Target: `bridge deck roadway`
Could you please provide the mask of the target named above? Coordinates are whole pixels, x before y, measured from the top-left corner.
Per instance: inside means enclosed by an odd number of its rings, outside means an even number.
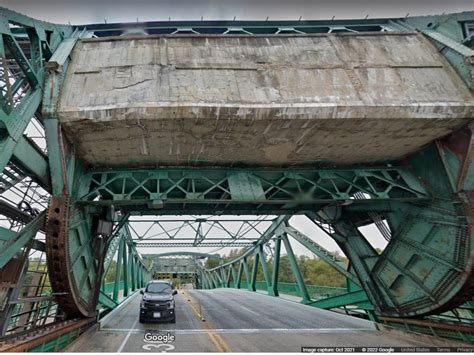
[[[162,350],[182,352],[219,352],[223,351],[244,352],[299,352],[302,346],[339,346],[343,347],[368,346],[446,346],[446,341],[424,336],[415,336],[396,331],[377,330],[372,322],[307,306],[294,302],[245,291],[232,289],[219,289],[215,290],[185,290],[176,296],[176,309],[177,319],[175,324],[139,324],[138,319],[140,296],[138,292],[130,302],[117,310],[102,323],[100,329],[91,329],[70,345],[67,351],[96,352],[156,352]],[[169,333],[175,335],[175,340],[168,346],[148,343],[143,339],[148,331],[158,334]],[[205,322],[198,316],[202,308]]]

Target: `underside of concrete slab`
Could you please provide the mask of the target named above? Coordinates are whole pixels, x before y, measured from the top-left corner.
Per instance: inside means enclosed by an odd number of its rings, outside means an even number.
[[[62,125],[81,157],[95,166],[142,166],[161,165],[284,166],[311,165],[316,163],[348,164],[394,160],[418,150],[424,145],[466,124],[474,115],[474,103],[472,95],[448,63],[422,34],[381,32],[366,34],[335,34],[312,36],[256,37],[116,37],[82,40],[75,47],[62,94],[59,112]]]

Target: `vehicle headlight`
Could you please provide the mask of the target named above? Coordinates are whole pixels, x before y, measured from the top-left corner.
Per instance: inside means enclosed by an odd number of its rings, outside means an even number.
[[[174,309],[175,305],[175,303],[176,302],[172,301],[168,303],[168,309]]]
[[[140,306],[140,308],[145,308],[145,302],[143,301],[141,301]]]

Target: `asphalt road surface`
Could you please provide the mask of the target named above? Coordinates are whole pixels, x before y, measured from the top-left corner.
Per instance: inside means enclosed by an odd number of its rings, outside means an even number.
[[[303,346],[335,347],[417,346],[419,347],[447,345],[444,341],[428,337],[409,334],[396,331],[377,330],[372,322],[304,305],[294,302],[247,291],[231,289],[217,289],[215,290],[185,290],[176,295],[176,323],[142,324],[138,322],[140,294],[135,294],[130,301],[105,318],[99,329],[91,329],[68,347],[65,351],[98,352],[158,352],[162,351],[191,352],[223,352],[227,351],[240,352],[300,352]]]

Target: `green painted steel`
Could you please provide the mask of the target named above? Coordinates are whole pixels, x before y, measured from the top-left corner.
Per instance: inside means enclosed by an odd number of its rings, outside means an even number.
[[[17,233],[7,230],[6,231],[3,227],[0,231],[0,268],[3,268],[13,256],[19,252],[25,245],[35,238],[37,232],[44,227],[45,218],[46,216],[44,212],[42,212],[28,224],[19,232]]]
[[[141,242],[136,244],[136,247],[143,248],[157,247],[158,248],[162,247],[164,248],[168,247],[181,248],[194,248],[198,246],[191,242],[147,242]],[[199,247],[204,248],[232,248],[249,247],[255,244],[253,242],[223,241],[219,242],[204,242],[199,244]]]
[[[140,30],[152,35],[169,35],[187,33],[191,32],[195,35],[222,35],[231,36],[254,35],[265,35],[267,36],[278,35],[325,34],[333,32],[377,32],[395,29],[388,19],[371,19],[355,20],[331,20],[309,21],[305,20],[259,21],[184,21],[148,22],[140,25]],[[110,24],[91,24],[78,27],[85,28],[99,37],[108,36],[119,36],[126,33],[127,29],[134,28],[136,24],[114,23]]]
[[[109,309],[112,309],[114,308],[119,304],[116,302],[109,296],[101,290],[99,293],[99,297],[98,302],[103,306]]]
[[[244,285],[251,291],[256,291],[257,287],[257,282],[256,277],[259,265],[262,267],[269,294],[276,296],[279,294],[278,283],[279,266],[281,241],[283,241],[287,253],[289,257],[293,273],[297,281],[299,292],[302,296],[305,303],[310,302],[310,298],[289,241],[286,235],[284,227],[288,223],[289,216],[282,216],[273,221],[272,225],[265,231],[258,243],[251,247],[239,257],[237,259],[221,265],[213,269],[207,270],[203,269],[201,275],[215,275],[216,271],[220,271],[222,275],[229,274],[228,283],[220,282],[222,283],[214,282],[215,287],[219,287],[216,285],[230,285],[230,277],[234,272],[233,265],[238,264],[239,267],[237,277],[232,277],[236,280],[234,284],[236,288],[240,288]],[[270,281],[270,277],[266,265],[265,254],[263,250],[263,246],[270,241],[272,237],[276,237],[272,280]],[[253,263],[251,275],[248,268],[248,259],[253,256]],[[245,275],[245,284],[242,279],[243,275]]]
[[[123,257],[122,265],[123,263],[123,268],[124,286],[124,290],[123,294],[125,298],[129,296],[129,290],[130,286],[129,279],[129,264],[128,259],[129,261],[128,253],[128,249],[126,244],[125,243],[123,250],[122,259]]]
[[[153,274],[157,273],[156,272],[173,274],[184,273],[196,273],[198,268],[198,260],[193,257],[163,257],[161,258],[150,258],[153,260],[152,273]],[[150,259],[148,256],[146,259]]]
[[[300,270],[296,259],[294,254],[290,243],[286,234],[284,233],[281,237],[284,244],[287,255],[288,255],[292,270],[297,282],[298,286],[303,298],[303,303],[307,303],[311,301],[310,297],[306,288],[303,277]]]
[[[15,147],[11,161],[21,167],[22,170],[26,172],[28,176],[32,176],[37,183],[46,190],[50,189],[49,167],[47,158],[43,152],[29,139],[23,136],[18,141]]]
[[[322,286],[308,284],[306,287],[312,299],[318,299],[330,297],[337,295],[343,294],[347,292],[347,289],[342,287]],[[293,295],[301,297],[302,296],[297,285],[297,284],[279,282],[279,292],[283,294]]]
[[[347,278],[353,282],[360,283],[356,276],[347,270],[347,266],[338,259],[335,255],[324,248],[318,244],[313,240],[299,231],[295,228],[287,224],[284,228],[285,232],[292,236],[296,240],[309,250],[319,257],[321,259],[328,263]]]
[[[113,300],[117,302],[119,298],[119,291],[120,289],[124,289],[124,282],[120,281],[120,277],[122,269],[122,264],[123,256],[125,245],[125,241],[122,237],[122,239],[120,239],[119,247],[117,255],[117,258],[115,274],[115,279],[113,293]]]
[[[41,345],[27,351],[30,352],[39,352],[43,353],[48,352],[59,352],[65,348],[82,333],[80,330],[74,330],[69,332]]]
[[[12,109],[9,113],[3,112],[0,116],[0,171],[3,171],[13,156],[18,142],[21,138],[36,111],[40,105],[42,94],[42,88],[35,85],[30,91],[26,93],[18,105]]]
[[[314,305],[320,300],[326,301],[335,296],[342,296],[348,294],[347,289],[342,287],[323,286],[319,285],[306,284],[306,288],[312,299],[318,301],[312,301],[309,305]],[[298,298],[303,297],[297,283],[293,283],[279,282],[279,290],[280,295],[294,296]],[[327,309],[338,308],[345,305],[356,304],[360,302],[355,298],[347,297],[348,303],[341,303],[339,302],[331,304],[326,307],[320,307],[317,305],[318,308],[323,308]],[[266,281],[256,281],[256,290],[261,291],[268,291],[268,287]],[[242,288],[248,288],[248,284],[245,280],[241,282]],[[365,302],[367,302],[367,298],[365,295]]]
[[[407,167],[386,167],[388,168],[299,170],[255,169],[250,170],[234,169],[175,169],[169,168],[144,170],[89,172],[81,176],[78,203],[90,206],[119,206],[126,211],[138,211],[144,214],[175,214],[192,213],[241,214],[280,214],[299,213],[303,210],[318,210],[329,202],[350,200],[354,203],[367,203],[354,198],[354,193],[361,192],[366,194],[370,200],[385,201],[398,200],[408,202],[422,201],[430,198],[429,193]]]
[[[370,311],[374,308],[369,302],[366,293],[362,290],[358,291],[350,292],[341,294],[323,299],[319,300],[310,303],[308,304],[320,308],[327,309],[338,308],[343,306],[352,305],[356,305],[360,306],[361,303],[364,306],[369,306]]]
[[[258,258],[260,262],[262,269],[266,286],[266,290],[271,294],[272,294],[272,285],[266,259],[265,258],[265,254],[263,249],[263,245],[259,245],[257,252]],[[255,287],[258,288],[258,282],[255,282]]]
[[[273,258],[272,279],[270,294],[274,296],[279,296],[279,293],[278,288],[279,284],[278,280],[279,274],[280,259],[281,253],[281,239],[278,235],[275,240],[275,244]]]
[[[104,261],[104,274],[105,276],[108,272],[113,260],[122,240],[131,239],[130,231],[125,223],[126,223],[126,218],[122,218],[114,229],[112,237],[110,241],[108,242],[107,251]]]
[[[429,16],[415,17],[404,19],[403,21],[399,20],[398,23],[402,23],[405,29],[415,30],[420,31],[429,37],[438,49],[450,63],[471,90],[474,89],[474,81],[472,75],[474,68],[474,53],[472,35],[467,34],[466,25],[474,23],[474,12],[463,12],[461,13],[449,14],[438,16]]]
[[[468,255],[472,255],[472,240],[463,210],[462,200],[458,201],[452,197],[452,184],[449,183],[447,171],[436,147],[431,147],[413,156],[414,166],[418,174],[434,193],[436,197],[422,205],[390,200],[388,209],[382,209],[392,232],[398,238],[392,238],[384,251],[380,254],[374,250],[350,219],[351,214],[363,212],[366,206],[354,204],[332,206],[321,210],[318,214],[309,214],[320,228],[324,230],[334,239],[349,258],[355,273],[345,270],[309,239],[287,224],[275,223],[263,239],[264,243],[275,237],[277,249],[281,238],[285,244],[291,265],[299,286],[303,302],[310,303],[310,298],[306,290],[285,233],[290,232],[297,240],[324,259],[354,282],[362,285],[365,296],[380,314],[415,315],[419,312],[431,314],[435,308],[438,312],[457,305],[450,301],[459,294],[466,294],[456,302],[462,303],[469,296],[470,276],[464,271],[470,268],[470,259]],[[236,260],[217,267],[223,269],[236,262],[240,263],[237,284],[237,288],[242,288],[242,269],[246,276],[247,286],[251,291],[255,288],[246,270],[248,257],[256,253],[262,243],[251,246],[245,254]],[[278,263],[274,268],[273,284],[269,286],[273,294],[278,295]],[[378,205],[371,205],[372,209],[379,210]],[[274,259],[278,261],[279,253],[275,253]]]
[[[49,174],[45,168],[45,160],[23,137],[26,128],[40,106],[44,81],[45,63],[57,49],[63,38],[67,37],[72,31],[71,26],[62,26],[32,19],[4,8],[0,8],[0,57],[2,61],[2,70],[0,101],[0,171],[3,171],[12,159],[24,167],[27,174],[38,181],[45,188],[49,189]],[[15,75],[11,74],[7,61],[11,61],[12,65],[18,66],[19,70],[15,70]],[[29,41],[29,48],[25,50],[20,41]],[[26,153],[36,154],[37,160],[31,160],[32,156]]]
[[[221,256],[218,254],[212,254],[199,252],[181,251],[176,251],[174,252],[170,252],[155,254],[146,254],[146,257],[155,259],[157,258],[173,256],[189,256],[203,258],[219,258],[220,260]]]

